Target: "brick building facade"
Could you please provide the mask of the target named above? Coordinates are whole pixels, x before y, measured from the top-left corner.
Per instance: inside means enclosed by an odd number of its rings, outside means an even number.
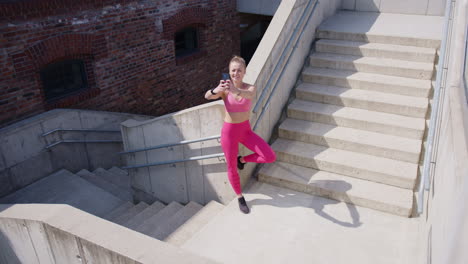
[[[235,0],[148,0],[134,1],[100,0],[96,1],[84,0],[18,0],[0,0],[0,126],[55,108],[72,108],[124,112],[157,116],[207,102],[203,98],[204,91],[216,85],[221,73],[227,71],[227,64],[231,56],[240,52],[239,22]],[[48,82],[62,71],[67,75]],[[63,82],[68,82],[69,90],[60,88]]]

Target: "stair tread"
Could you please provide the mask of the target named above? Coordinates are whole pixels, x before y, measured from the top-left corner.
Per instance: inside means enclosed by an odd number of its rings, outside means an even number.
[[[366,90],[345,88],[341,87],[308,83],[302,83],[295,89],[298,91],[307,92],[311,92],[319,94],[334,96],[370,102],[391,104],[394,105],[399,105],[409,107],[415,107],[420,108],[426,110],[428,106],[428,99],[426,98],[402,95]]]
[[[134,229],[135,230],[144,234],[148,235],[152,233],[164,220],[169,218],[173,215],[179,210],[184,207],[179,203],[177,202],[171,202],[165,207],[156,214],[149,218],[144,221],[144,222]]]
[[[322,136],[326,138],[337,139],[345,141],[355,142],[364,145],[376,146],[390,150],[397,150],[417,154],[419,155],[421,148],[421,140],[418,140],[395,136],[372,132],[356,129],[325,124],[288,118],[279,126],[279,130],[286,130],[309,135]]]
[[[151,236],[160,240],[163,240],[184,223],[204,207],[199,204],[195,202],[191,201],[190,202],[175,213],[175,214],[161,222],[156,229],[152,232]]]
[[[433,70],[433,63],[425,62],[417,62],[405,60],[398,59],[382,58],[378,58],[365,56],[361,56],[341,54],[329,53],[321,52],[317,52],[310,55],[309,58],[314,59],[319,59],[338,62],[337,61],[351,62],[355,64],[368,64],[377,66],[388,67],[393,67],[406,69],[413,70],[420,70],[432,72]]]
[[[130,182],[130,177],[122,174],[110,172],[102,168],[97,168],[93,173],[116,185],[120,187],[125,189],[129,189],[131,185]]]
[[[324,194],[332,192],[336,194],[332,198],[338,198],[342,201],[349,202],[355,202],[361,206],[366,206],[384,211],[395,213],[406,216],[410,215],[413,204],[413,191],[388,185],[346,176],[334,173],[323,171],[283,162],[275,162],[277,163],[267,164],[261,168],[259,174],[275,178],[277,181],[286,182],[284,186],[288,187],[288,183],[297,184],[294,189],[307,188],[318,188],[321,190],[315,192]],[[371,205],[369,201],[372,201],[378,205]],[[395,206],[398,209],[388,209]]]
[[[391,51],[400,51],[419,53],[424,53],[430,55],[435,55],[436,49],[432,48],[420,47],[416,46],[398,45],[394,44],[374,43],[367,42],[349,41],[345,40],[323,39],[317,40],[317,44],[331,45],[347,47],[357,47],[362,48],[375,49]]]
[[[417,175],[417,164],[400,161],[369,155],[326,147],[297,141],[283,139],[279,138],[271,146],[278,154],[284,154],[291,155],[298,161],[295,162],[300,162],[300,159],[313,160],[317,167],[320,167],[315,169],[321,169],[330,164],[338,166],[336,169],[347,171],[345,173],[341,173],[349,176],[361,178],[366,177],[372,177],[374,181],[396,185],[406,188],[413,188]],[[279,155],[278,160],[287,162],[287,160],[283,160]]]
[[[211,201],[201,209],[194,215],[183,224],[179,227],[167,237],[164,240],[164,241],[176,246],[180,246],[182,245],[204,226],[220,212],[225,206],[215,201]]]
[[[296,99],[288,106],[288,108],[302,111],[318,113],[326,115],[338,116],[346,118],[359,120],[363,121],[402,127],[420,131],[421,137],[425,127],[425,119],[398,115],[355,108],[339,106]]]
[[[127,176],[128,178],[128,172],[119,168],[115,166],[114,166],[112,167],[107,171],[118,174],[120,174],[124,176]]]
[[[125,226],[128,228],[133,229],[140,225],[141,224],[147,219],[158,213],[160,211],[166,206],[159,201],[155,201],[155,202],[133,217],[123,224]]]
[[[350,80],[372,82],[376,83],[376,85],[380,84],[395,85],[399,85],[407,87],[430,90],[431,88],[431,80],[422,80],[411,78],[402,77],[385,75],[381,74],[360,72],[352,71],[329,69],[325,68],[311,67],[307,67],[303,70],[303,74],[310,75],[318,75],[330,77]]]
[[[149,206],[149,205],[144,202],[139,202],[138,204],[128,209],[122,214],[110,220],[113,221],[115,223],[123,225],[126,222],[136,215],[141,212]]]
[[[104,217],[105,219],[110,220],[115,218],[124,213],[129,209],[133,207],[134,205],[132,202],[128,201],[115,208]]]
[[[109,192],[124,201],[130,201],[134,198],[133,197],[132,193],[128,190],[126,190],[104,179],[85,169],[83,169],[76,173],[76,174],[84,179]]]
[[[435,61],[436,53],[436,49],[413,46],[396,45],[392,44],[375,43],[352,41],[325,39],[321,39],[316,42],[315,50],[319,52],[324,52],[338,54],[346,54],[350,55],[371,57],[378,58],[387,58],[419,62],[432,63]]]

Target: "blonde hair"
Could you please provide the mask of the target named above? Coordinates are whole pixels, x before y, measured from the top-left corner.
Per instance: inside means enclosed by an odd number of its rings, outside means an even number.
[[[240,63],[240,64],[244,66],[244,69],[246,69],[246,63],[244,59],[241,57],[236,55],[232,57],[229,63],[229,65],[234,62]]]

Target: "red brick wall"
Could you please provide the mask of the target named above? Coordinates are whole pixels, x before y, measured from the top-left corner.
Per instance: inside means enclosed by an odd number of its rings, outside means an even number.
[[[236,0],[193,0],[125,1],[107,0],[97,1],[81,0],[22,0],[0,2],[0,127],[4,125],[53,108],[75,108],[125,112],[157,116],[205,103],[203,96],[207,89],[216,85],[221,73],[227,70],[227,64],[231,56],[240,52],[239,20],[235,6]],[[88,75],[89,89],[59,100],[46,101],[39,73],[41,68],[47,64],[70,58],[84,59]],[[200,51],[190,56],[176,59],[173,38],[175,32],[187,26],[196,26],[200,33]]]

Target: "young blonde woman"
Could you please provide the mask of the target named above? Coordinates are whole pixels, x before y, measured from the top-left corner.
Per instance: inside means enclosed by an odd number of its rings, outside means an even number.
[[[238,197],[239,207],[242,212],[248,214],[250,210],[243,196],[240,184],[240,179],[237,169],[243,170],[245,162],[266,163],[270,163],[276,161],[276,155],[269,145],[260,137],[252,131],[249,120],[252,100],[255,94],[255,86],[244,83],[243,80],[246,70],[246,64],[244,59],[238,56],[234,56],[229,63],[229,80],[221,80],[218,86],[207,91],[205,95],[205,99],[212,100],[222,98],[224,102],[226,111],[224,122],[221,133],[221,145],[226,158],[228,179]],[[255,153],[243,157],[238,155],[238,144],[241,143]]]

